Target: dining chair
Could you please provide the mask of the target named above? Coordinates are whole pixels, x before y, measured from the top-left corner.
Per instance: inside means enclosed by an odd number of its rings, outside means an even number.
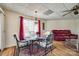
[[[44,40],[43,38],[41,42],[40,40],[40,47],[44,48],[45,55],[44,53],[45,56],[48,52],[47,52],[50,47],[51,54],[52,53],[53,43],[53,36],[54,35],[50,34],[47,36],[46,37]]]
[[[76,51],[79,51],[79,39],[66,39],[64,45],[65,43],[65,46],[69,45],[68,46],[73,46],[74,47],[75,45]],[[71,48],[72,48],[73,47],[71,47]]]
[[[17,50],[17,54],[19,57],[20,49],[23,48],[27,47],[30,43],[29,41],[23,40],[19,41],[15,33],[14,35],[13,35],[16,40],[17,45],[16,48],[18,51]],[[30,51],[30,46],[29,49]]]

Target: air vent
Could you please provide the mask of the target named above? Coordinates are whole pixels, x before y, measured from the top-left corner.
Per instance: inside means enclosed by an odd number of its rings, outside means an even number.
[[[49,15],[53,13],[53,11],[52,10],[48,10],[44,12],[45,15]]]

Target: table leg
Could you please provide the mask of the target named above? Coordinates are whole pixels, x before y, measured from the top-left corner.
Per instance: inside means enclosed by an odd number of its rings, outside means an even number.
[[[79,45],[78,40],[76,46],[77,52],[79,49]]]
[[[32,49],[31,53],[33,53],[33,39],[32,42]]]
[[[38,39],[39,45],[37,45],[37,53],[39,50],[40,41]]]
[[[27,41],[27,44],[29,47],[28,46],[29,50],[30,56],[31,54],[30,44],[29,46]]]

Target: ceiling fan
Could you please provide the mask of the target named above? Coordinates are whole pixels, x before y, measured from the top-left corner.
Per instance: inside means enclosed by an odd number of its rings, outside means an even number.
[[[68,12],[62,16],[65,16],[73,12],[75,16],[76,15],[79,14],[78,9],[79,11],[79,4],[78,4],[74,6],[73,7],[72,9],[63,11],[64,12]]]

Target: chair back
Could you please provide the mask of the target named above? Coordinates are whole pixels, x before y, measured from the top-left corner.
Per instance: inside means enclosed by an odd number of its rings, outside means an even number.
[[[52,34],[48,35],[48,37],[46,39],[46,43],[48,44],[52,43],[53,37],[53,35]]]
[[[19,42],[17,38],[16,34],[13,35],[16,40],[17,46],[18,49],[19,47]]]

